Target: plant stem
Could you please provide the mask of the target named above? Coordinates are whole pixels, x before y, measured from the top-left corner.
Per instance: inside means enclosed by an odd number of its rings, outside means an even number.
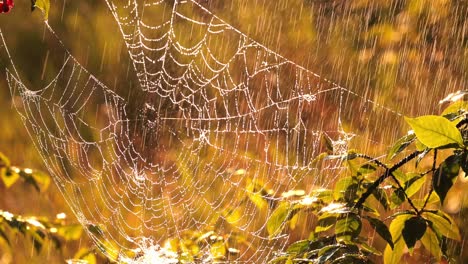
[[[385,172],[375,181],[369,187],[364,194],[363,194],[355,205],[354,208],[358,208],[358,209],[362,208],[363,203],[364,203],[373,192],[373,191],[377,189],[380,184],[387,178],[391,176],[394,177],[392,174],[399,168],[417,156],[421,153],[423,152],[420,151],[415,151],[404,158],[390,168],[386,168]],[[401,186],[397,180],[397,183],[401,189]],[[414,206],[413,204],[413,208],[415,208]],[[412,203],[411,201],[410,206]]]

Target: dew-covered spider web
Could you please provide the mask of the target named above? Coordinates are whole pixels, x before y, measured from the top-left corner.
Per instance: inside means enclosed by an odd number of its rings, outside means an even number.
[[[88,227],[90,235],[109,257],[123,263],[171,263],[191,250],[205,251],[199,261],[209,262],[217,258],[219,244],[226,245],[227,257],[218,258],[219,262],[265,263],[292,241],[308,236],[310,226],[272,235],[267,229],[267,223],[274,209],[282,200],[292,198],[291,190],[300,190],[307,195],[317,188],[330,187],[344,170],[339,158],[316,162],[320,153],[328,151],[332,157],[346,154],[354,138],[367,145],[378,145],[382,141],[365,128],[371,123],[381,127],[388,136],[398,134],[399,126],[382,126],[386,116],[399,116],[399,114],[298,65],[250,38],[194,1],[169,0],[128,1],[106,0],[126,45],[138,83],[127,95],[119,94],[86,69],[66,48],[48,23],[44,34],[54,42],[54,52],[62,54],[60,67],[48,70],[56,72],[46,87],[29,87],[20,75],[21,69],[13,67],[15,58],[9,57],[11,64],[7,69],[7,80],[13,95],[19,95],[21,100],[16,103],[25,124],[57,185],[81,223]],[[177,245],[179,256],[168,252],[176,241],[192,238],[209,241],[207,247],[198,249]],[[323,137],[331,138],[333,150],[324,143]],[[299,220],[307,224],[308,218]]]

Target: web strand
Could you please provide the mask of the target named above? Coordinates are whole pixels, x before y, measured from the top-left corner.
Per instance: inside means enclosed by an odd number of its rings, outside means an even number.
[[[318,187],[329,187],[343,171],[340,160],[331,160],[318,168],[313,159],[326,150],[321,141],[323,134],[332,137],[335,157],[347,153],[351,139],[361,131],[347,131],[346,125],[366,122],[378,116],[399,114],[336,84],[288,60],[245,35],[194,1],[106,1],[122,34],[138,80],[143,99],[136,102],[121,97],[92,75],[65,49],[67,57],[53,80],[44,89],[33,91],[27,88],[16,71],[7,70],[7,79],[12,93],[21,95],[22,105],[18,109],[47,167],[81,223],[98,229],[90,230],[91,237],[100,245],[107,244],[107,255],[118,255],[121,262],[142,263],[151,256],[165,257],[169,264],[172,257],[160,250],[170,239],[182,239],[192,233],[213,231],[226,237],[242,237],[241,242],[232,242],[232,247],[241,250],[226,262],[261,263],[270,259],[288,244],[289,235],[285,233],[271,238],[265,229],[275,205],[284,200],[283,192],[298,189],[310,191]],[[52,28],[48,26],[51,35],[65,48]],[[364,115],[351,117],[350,111],[357,110]],[[138,105],[136,112],[130,105]]]

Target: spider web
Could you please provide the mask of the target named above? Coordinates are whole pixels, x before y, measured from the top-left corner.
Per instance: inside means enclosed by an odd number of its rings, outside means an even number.
[[[21,103],[17,107],[53,178],[81,223],[88,227],[89,234],[108,256],[124,263],[173,263],[177,257],[162,250],[175,239],[184,239],[198,233],[211,234],[208,239],[223,239],[234,251],[224,262],[264,263],[285,248],[297,234],[285,232],[273,237],[268,234],[266,224],[277,204],[288,197],[287,190],[303,190],[308,193],[317,188],[330,187],[343,172],[340,159],[331,159],[319,166],[313,161],[319,154],[328,150],[322,141],[324,133],[332,139],[334,156],[343,155],[349,150],[352,137],[371,145],[380,142],[372,132],[362,133],[369,123],[379,124],[387,116],[399,116],[399,114],[336,84],[292,62],[250,38],[213,14],[195,1],[121,1],[105,0],[121,31],[139,83],[126,99],[109,88],[85,68],[65,49],[65,59],[48,85],[38,90],[29,89],[12,63],[7,69],[7,81],[13,94],[21,97]],[[214,258],[208,249],[203,260],[208,262]],[[388,135],[395,135],[396,126],[384,132]],[[46,23],[48,34],[57,37],[51,27]],[[298,234],[307,237],[309,233],[302,231]],[[54,40],[63,46],[58,37]]]

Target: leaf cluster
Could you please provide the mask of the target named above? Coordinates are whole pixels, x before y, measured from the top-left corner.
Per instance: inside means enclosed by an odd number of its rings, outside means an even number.
[[[52,244],[57,250],[61,250],[66,242],[81,240],[83,233],[83,227],[79,224],[71,224],[66,221],[66,215],[62,213],[57,215],[56,219],[50,219],[46,217],[16,215],[8,211],[0,210],[0,247],[6,252],[11,251],[12,239],[20,235],[32,241],[36,253],[40,253],[46,244]],[[7,189],[11,188],[14,184],[21,180],[32,187],[39,192],[43,192],[47,190],[50,184],[51,180],[49,175],[40,171],[16,166],[12,166],[10,161],[7,156],[0,152],[0,175],[1,181]],[[96,263],[96,258],[94,249],[82,248],[75,254],[74,259],[85,261],[90,264]]]
[[[440,209],[459,174],[467,174],[468,142],[468,104],[464,101],[458,101],[451,105],[439,116],[431,115],[405,119],[412,129],[408,134],[397,140],[387,153],[385,161],[352,151],[340,158],[349,171],[336,182],[334,189],[314,191],[295,200],[279,202],[266,224],[271,239],[286,231],[291,221],[297,221],[296,217],[305,213],[316,219],[316,225],[307,239],[298,241],[290,245],[285,252],[281,252],[271,263],[370,263],[372,258],[383,255],[383,263],[398,263],[404,254],[412,254],[418,242],[438,261],[449,257],[443,245],[448,240],[461,241],[461,236],[457,225],[452,217]],[[366,226],[373,229],[387,244],[383,251],[372,247]],[[433,165],[429,168],[421,167],[421,160],[428,160]],[[329,153],[333,153],[332,145],[328,144]],[[413,198],[419,193],[418,197],[425,197],[422,199]],[[403,158],[394,163],[399,156]],[[327,154],[318,157],[327,158]],[[390,213],[389,217],[382,216]]]

